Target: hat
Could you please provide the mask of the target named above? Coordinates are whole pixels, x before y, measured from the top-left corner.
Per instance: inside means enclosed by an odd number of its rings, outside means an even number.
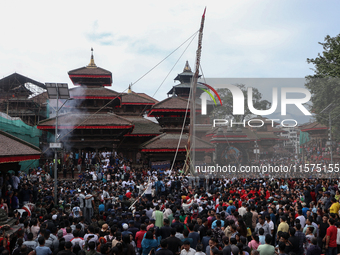
[[[140,218],[140,215],[138,214],[135,215],[136,218]]]
[[[122,226],[124,230],[127,230],[128,228],[128,224],[124,223]]]
[[[229,200],[229,204],[233,204],[233,200]]]
[[[330,195],[330,192],[328,191],[325,192],[326,195]]]
[[[134,224],[134,222],[135,221],[131,220],[127,223],[132,224]]]
[[[52,215],[52,220],[57,220],[57,215]]]
[[[104,233],[108,228],[108,223],[107,225],[106,223],[102,225],[102,229]]]
[[[150,222],[155,222],[155,220],[156,219],[152,218],[151,217]]]

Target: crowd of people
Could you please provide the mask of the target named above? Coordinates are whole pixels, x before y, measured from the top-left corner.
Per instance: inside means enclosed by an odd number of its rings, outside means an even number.
[[[105,155],[104,162],[89,164],[77,179],[58,182],[57,197],[54,196],[53,179],[33,178],[39,171],[32,169],[29,174],[3,174],[0,179],[1,193],[0,208],[4,210],[9,217],[13,217],[20,230],[10,237],[5,226],[0,232],[0,254],[27,255],[152,255],[249,255],[286,254],[295,255],[337,254],[340,250],[340,225],[339,214],[340,184],[339,179],[308,179],[250,178],[244,177],[230,179],[227,175],[209,179],[201,176],[184,175],[180,166],[173,170],[152,169],[148,167],[135,168],[121,155],[113,154]],[[26,212],[21,213],[18,209],[30,203],[34,204],[30,213]]]

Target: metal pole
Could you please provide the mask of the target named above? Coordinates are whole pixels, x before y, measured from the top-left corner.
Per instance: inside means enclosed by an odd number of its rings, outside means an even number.
[[[332,140],[331,127],[332,123],[331,122],[331,110],[329,113],[329,127],[330,137],[329,135],[330,139],[330,150],[331,160],[331,164],[333,164],[333,160],[332,147]]]
[[[55,207],[58,203],[57,198],[57,163],[57,150],[55,147],[55,156],[54,173],[54,197]],[[55,131],[55,143],[57,143],[58,139],[58,116],[59,108],[58,110],[59,93],[58,84],[56,88],[57,90],[57,96],[56,113]]]

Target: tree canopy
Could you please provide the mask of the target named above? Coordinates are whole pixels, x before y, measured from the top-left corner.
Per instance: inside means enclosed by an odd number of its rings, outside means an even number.
[[[307,63],[315,65],[313,69],[314,73],[313,75],[306,76],[306,88],[312,93],[311,102],[312,102],[311,111],[316,114],[316,119],[318,122],[328,126],[329,119],[328,112],[320,113],[331,103],[333,103],[333,109],[331,110],[332,128],[333,130],[340,125],[340,105],[339,101],[340,95],[340,35],[333,37],[327,35],[324,42],[318,42],[323,48],[322,53],[318,53],[317,58],[307,58]]]
[[[233,97],[231,92],[227,89],[216,89],[221,98],[223,105],[217,107],[213,110],[211,115],[213,119],[232,119],[241,122],[250,118],[252,114],[249,109],[247,102],[248,98],[247,93],[247,87],[243,84],[234,85],[238,87],[242,90],[245,99],[244,104],[245,115],[233,115]],[[265,110],[271,107],[271,102],[262,99],[262,95],[257,88],[253,88],[253,105],[255,109],[261,110]]]

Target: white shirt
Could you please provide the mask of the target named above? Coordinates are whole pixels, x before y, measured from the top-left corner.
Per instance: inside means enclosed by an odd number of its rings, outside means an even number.
[[[165,209],[165,210],[163,214],[163,218],[165,219],[169,219],[167,218],[172,214],[172,210],[169,208]]]
[[[242,208],[241,206],[238,210],[239,215],[242,216],[246,213],[246,208],[242,206]]]
[[[13,188],[13,189],[17,190],[15,189],[18,189],[18,184],[20,183],[20,179],[16,176],[12,176]]]
[[[97,245],[98,237],[98,236],[94,234],[90,234],[92,233],[88,234],[86,234],[85,233],[84,240],[87,240],[88,236],[93,235],[95,236],[88,241],[88,242],[92,242],[92,241],[96,243]]]
[[[83,238],[78,237],[76,238],[71,239],[71,241],[73,248],[78,242],[78,246],[79,245],[81,249],[83,249],[85,242]]]
[[[145,194],[151,194],[152,183],[150,182],[147,187],[146,192],[145,190]]]
[[[192,248],[189,248],[189,251],[186,251],[184,248],[181,252],[180,255],[195,255],[196,252],[197,251]]]
[[[81,193],[80,195],[79,193],[79,203],[80,201],[79,206],[79,207],[83,208],[84,207],[85,195]]]
[[[93,173],[92,178],[93,176],[93,181],[97,181],[97,174],[95,173]]]
[[[125,188],[125,187],[127,184],[128,183],[124,180],[122,183],[122,187]]]
[[[300,221],[301,227],[304,228],[305,224],[305,217],[302,215],[299,216],[295,219],[299,219]]]
[[[270,220],[269,224],[267,220],[267,222],[271,231],[274,230],[274,224],[272,220]]]

